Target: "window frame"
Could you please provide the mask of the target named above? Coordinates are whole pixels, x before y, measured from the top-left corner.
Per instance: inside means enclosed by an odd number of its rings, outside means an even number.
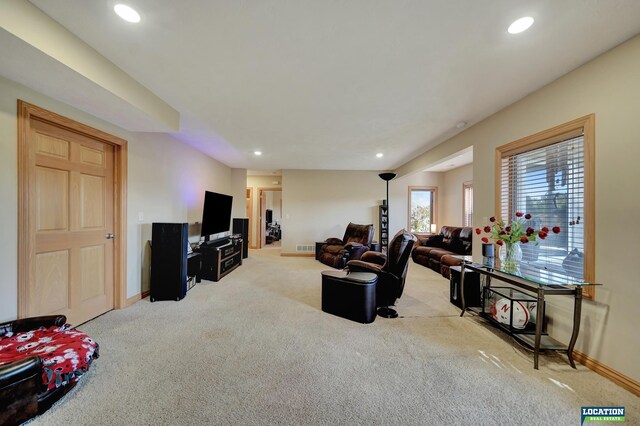
[[[573,137],[582,136],[584,147],[584,210],[585,214],[584,231],[584,281],[595,283],[595,202],[595,113],[585,116],[495,148],[495,212],[501,212],[502,188],[502,161],[504,157],[522,153],[547,146]],[[585,286],[583,290],[583,297],[590,299],[595,299],[595,286]]]
[[[410,233],[417,235],[432,235],[431,231],[423,232],[414,232],[411,227],[411,211],[412,191],[431,191],[433,195],[432,196],[432,205],[431,224],[435,224],[437,227],[438,219],[438,186],[408,186],[408,200],[407,223],[407,228]],[[435,234],[439,233],[437,228]]]

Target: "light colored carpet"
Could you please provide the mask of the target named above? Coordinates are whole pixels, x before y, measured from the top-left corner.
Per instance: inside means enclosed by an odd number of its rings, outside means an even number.
[[[205,282],[194,287],[184,300],[151,303],[146,299],[125,310],[112,311],[79,327],[99,342],[101,355],[76,388],[46,413],[32,421],[30,425],[181,425],[208,424],[241,425],[579,425],[582,405],[626,406],[628,424],[639,424],[640,399],[580,365],[574,371],[563,356],[555,354],[541,356],[539,371],[533,369],[532,354],[515,346],[509,338],[473,316],[458,317],[459,312],[448,300],[448,281],[422,266],[411,263],[405,292],[397,306],[401,319],[377,318],[373,324],[358,324],[321,311],[321,271],[328,268],[311,258],[280,257],[277,250],[252,251],[241,267],[217,283]]]

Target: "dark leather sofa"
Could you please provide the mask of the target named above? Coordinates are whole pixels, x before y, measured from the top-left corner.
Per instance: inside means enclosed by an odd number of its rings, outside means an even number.
[[[450,279],[450,266],[459,265],[461,261],[452,257],[456,255],[472,255],[472,249],[473,227],[461,227],[443,226],[439,234],[427,236],[418,236],[418,246],[413,250],[412,255],[413,261],[427,267],[439,273],[446,278]]]

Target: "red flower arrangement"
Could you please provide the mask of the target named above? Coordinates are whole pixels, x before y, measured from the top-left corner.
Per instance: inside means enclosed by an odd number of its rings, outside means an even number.
[[[547,226],[543,226],[539,229],[535,229],[530,226],[526,226],[527,222],[532,219],[532,215],[528,213],[516,212],[516,218],[510,224],[506,224],[502,219],[490,218],[491,225],[487,225],[482,229],[476,227],[475,231],[479,236],[483,231],[490,236],[481,238],[484,243],[488,243],[490,238],[495,239],[495,243],[500,246],[506,243],[509,246],[514,243],[518,242],[522,243],[535,242],[539,239],[542,240],[546,239],[550,232],[557,234],[561,232],[560,226],[553,226],[550,230]]]

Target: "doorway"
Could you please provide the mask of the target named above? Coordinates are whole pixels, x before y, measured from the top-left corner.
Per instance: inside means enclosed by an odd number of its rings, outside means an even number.
[[[18,101],[19,200],[18,205],[18,314],[20,318],[43,315],[64,314],[70,324],[80,324],[112,309],[126,306],[125,259],[126,239],[125,200],[127,152],[127,141],[22,101]]]
[[[281,224],[282,220],[282,188],[258,188],[259,192],[259,199],[260,225],[259,229],[260,235],[260,248],[280,248],[281,244],[282,234]]]
[[[246,217],[248,218],[249,224],[248,237],[248,241],[244,244],[247,244],[249,248],[254,248],[253,225],[253,188],[248,187],[246,190]]]

